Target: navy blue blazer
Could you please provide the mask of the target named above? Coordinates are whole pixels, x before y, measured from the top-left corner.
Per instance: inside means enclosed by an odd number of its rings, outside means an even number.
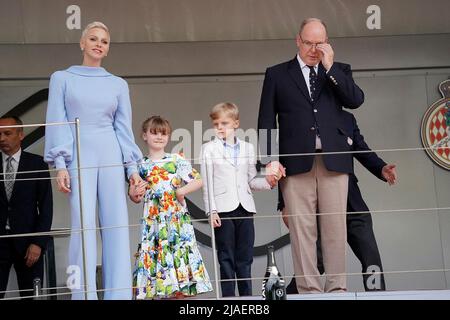
[[[346,64],[335,62],[327,74],[321,62],[318,67],[317,94],[314,104],[311,100],[306,83],[296,56],[294,59],[274,66],[267,69],[262,90],[258,120],[258,133],[262,129],[274,129],[279,128],[279,154],[315,153],[315,134],[319,131],[323,152],[347,151],[351,149],[343,132],[342,128],[344,120],[343,107],[355,109],[364,102],[364,92],[354,83],[350,66]],[[310,171],[313,163],[313,156],[280,156],[280,161],[286,168],[287,176]],[[346,173],[352,172],[352,154],[340,154],[338,155],[323,155],[324,163],[328,170]],[[272,154],[270,134],[268,134],[267,145],[260,152]]]
[[[49,179],[37,180],[17,180],[19,179],[50,178],[49,171],[40,173],[17,173],[10,201],[7,200],[5,189],[4,182],[0,181],[0,234],[4,235],[7,218],[9,214],[9,222],[12,234],[16,234],[38,232],[49,232],[51,227],[53,214],[53,204],[51,183]],[[44,162],[42,157],[22,150],[18,168],[18,172],[25,171],[48,170],[48,165]],[[36,244],[45,250],[48,239],[48,236],[37,236],[35,237],[23,237],[13,238],[16,249],[20,252],[25,251],[31,243]],[[0,175],[2,181],[4,178],[3,173],[3,166],[0,162]]]
[[[371,150],[365,141],[364,137],[361,133],[356,120],[353,114],[343,110],[341,124],[339,128],[340,132],[346,139],[350,138],[352,142],[350,146],[350,151],[369,151]],[[367,206],[362,197],[361,192],[358,186],[358,180],[354,173],[354,165],[352,159],[351,166],[351,171],[349,175],[347,210],[349,212],[369,211]],[[365,152],[363,153],[353,153],[352,156],[358,160],[364,167],[381,180],[386,181],[382,175],[382,168],[387,164],[374,152]],[[281,191],[279,191],[279,197],[278,210],[281,210],[284,206]]]

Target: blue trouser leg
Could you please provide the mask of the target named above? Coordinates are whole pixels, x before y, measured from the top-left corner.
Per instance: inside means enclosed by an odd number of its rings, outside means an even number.
[[[235,226],[233,220],[223,219],[230,217],[229,215],[220,213],[221,221],[221,226],[214,229],[216,240],[218,260],[220,267],[220,271],[222,295],[223,297],[231,296],[235,296],[235,251]],[[229,281],[222,281],[227,280]]]
[[[104,300],[110,300],[117,299],[130,300],[132,296],[132,283],[128,218],[124,171],[122,167],[108,167],[99,170],[98,187],[99,213],[99,219],[102,230],[101,232],[103,253],[102,258],[104,291]]]
[[[251,278],[251,267],[253,260],[253,250],[255,233],[254,228],[253,214],[248,212],[243,208],[239,206],[240,212],[236,214],[236,216],[245,219],[239,219],[235,220],[235,246],[236,244],[235,253],[235,266],[237,279],[243,278],[247,279]],[[248,296],[252,295],[252,280],[237,280],[239,296]]]
[[[131,299],[131,271],[130,248],[124,170],[122,166],[122,153],[115,132],[101,129],[97,131],[88,131],[88,127],[84,127],[81,136],[82,155],[81,159],[82,173],[82,182],[84,221],[84,228],[95,229],[96,225],[96,207],[98,199],[98,207],[100,226],[105,229],[101,229],[102,241],[102,251],[103,285],[105,290],[104,299]],[[87,255],[87,283],[89,292],[88,299],[97,299],[96,286],[97,242],[97,230],[85,232],[86,238],[85,246]],[[75,178],[71,179],[72,189],[71,197],[72,229],[80,229],[79,206],[77,171],[72,169],[70,173]],[[70,264],[79,266],[83,285],[81,237],[79,233],[73,233],[71,239],[69,253]],[[83,288],[72,290],[72,299],[84,299]],[[75,159],[71,164],[71,168],[76,167]],[[73,158],[77,159],[75,154]]]
[[[97,169],[82,169],[82,190],[84,229],[90,229],[85,231],[85,236],[86,268],[88,299],[97,299],[96,286],[96,268],[97,256],[96,225],[96,204],[97,196],[96,192],[97,180]],[[83,255],[81,238],[82,233],[77,230],[81,230],[78,182],[76,170],[70,170],[71,180],[71,192],[70,196],[71,214],[71,225],[72,231],[69,248],[69,266],[78,266],[81,279],[80,283],[81,287],[78,289],[72,289],[72,299],[76,300],[85,298],[83,291],[86,290],[83,270]]]

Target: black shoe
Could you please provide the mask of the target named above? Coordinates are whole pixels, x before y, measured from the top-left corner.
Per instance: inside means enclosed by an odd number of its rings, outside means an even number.
[[[289,294],[298,294],[298,292],[296,284],[296,279],[294,274],[290,282],[286,288],[286,293]]]

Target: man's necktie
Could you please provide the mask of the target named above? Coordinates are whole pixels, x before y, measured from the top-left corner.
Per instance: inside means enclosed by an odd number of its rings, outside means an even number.
[[[316,89],[317,79],[317,75],[315,71],[313,66],[308,66],[310,70],[309,76],[310,90],[311,99],[314,103],[316,96]]]
[[[10,200],[12,193],[14,185],[14,169],[12,165],[12,163],[13,157],[8,157],[6,161],[6,163],[7,163],[4,177],[5,181],[4,180],[5,185],[5,189],[8,201]]]
[[[316,98],[317,100],[317,74],[313,66],[308,66],[310,70],[309,76],[310,86],[310,92],[311,100],[313,104],[314,107],[313,110],[315,114],[317,112]],[[316,149],[321,149],[321,146],[319,128],[316,117],[314,114],[314,125],[316,132]]]

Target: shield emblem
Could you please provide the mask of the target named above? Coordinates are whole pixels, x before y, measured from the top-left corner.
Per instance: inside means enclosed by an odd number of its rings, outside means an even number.
[[[450,80],[446,80],[439,84],[439,89],[443,97],[443,99],[438,100],[429,107],[423,117],[421,127],[421,139],[426,152],[433,162],[434,162],[446,170],[450,170]]]

